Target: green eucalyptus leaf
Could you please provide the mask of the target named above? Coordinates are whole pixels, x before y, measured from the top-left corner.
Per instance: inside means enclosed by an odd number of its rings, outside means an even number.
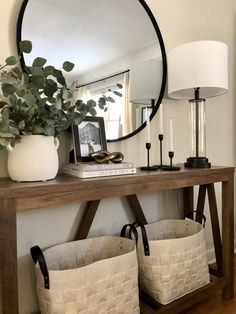
[[[48,101],[52,104],[54,104],[56,102],[56,98],[54,97],[48,97]]]
[[[8,97],[9,103],[10,103],[9,108],[14,107],[18,106],[17,105],[18,98],[17,97],[15,94],[13,94]]]
[[[35,112],[35,108],[36,110],[35,106],[30,106],[28,110],[26,112],[29,117],[32,117]]]
[[[21,131],[22,130],[25,128],[25,121],[23,120],[21,120],[18,125],[18,127]]]
[[[8,122],[9,118],[9,109],[8,108],[4,108],[1,112],[2,116],[2,122],[5,122],[5,120],[8,126],[9,120]]]
[[[19,44],[20,51],[23,53],[30,53],[32,50],[32,45],[31,41],[25,40],[23,42],[22,40]]]
[[[37,90],[42,89],[44,88],[44,84],[45,80],[42,76],[39,76],[35,75],[37,76],[33,76],[31,77],[31,81],[32,87],[33,87]]]
[[[113,91],[114,94],[120,97],[122,97],[122,93],[121,93],[117,91]]]
[[[46,126],[44,130],[44,134],[48,136],[54,136],[55,135],[55,131],[53,127],[49,126]]]
[[[90,108],[88,109],[92,108],[91,109],[95,107],[96,106],[96,102],[93,100],[91,99],[87,101],[87,106]]]
[[[107,100],[112,103],[115,103],[115,100],[111,97],[109,95]]]
[[[61,85],[65,85],[66,84],[65,79],[61,71],[56,69],[54,69],[53,74],[53,76],[55,76],[57,80]]]
[[[23,88],[21,89],[16,90],[16,95],[20,97],[23,97],[25,94],[26,93],[24,89]]]
[[[100,109],[104,109],[104,108],[106,104],[106,99],[104,97],[100,97],[98,101],[98,105]],[[108,98],[107,99],[108,101]]]
[[[89,108],[89,112],[92,116],[96,116],[96,112],[97,113],[95,109],[93,108]]]
[[[35,76],[42,76],[42,77],[44,76],[44,72],[42,68],[37,66],[33,66],[35,67],[29,67],[30,70],[32,75]]]
[[[12,66],[17,64],[17,60],[15,56],[11,56],[7,58],[6,59],[5,61],[8,66]]]
[[[14,94],[14,93],[16,89],[16,87],[15,86],[11,84],[3,83],[2,85],[2,89],[3,95],[7,97],[8,96]]]
[[[12,136],[13,135],[19,135],[19,130],[15,127],[9,126],[9,130]]]
[[[72,63],[68,61],[65,61],[63,64],[63,69],[67,72],[68,72],[72,71],[75,65]]]
[[[44,134],[44,128],[42,126],[36,125],[34,128],[34,134]]]
[[[44,119],[44,120],[48,125],[53,126],[54,126],[55,122],[53,119],[46,119],[48,118]]]
[[[44,69],[44,73],[46,77],[50,75],[53,75],[55,68],[54,66],[46,66]]]
[[[46,82],[44,86],[44,94],[49,97],[52,97],[57,90],[57,84],[52,80],[46,80]]]
[[[29,106],[33,105],[35,103],[35,99],[34,95],[29,94],[25,94],[24,97],[26,104]]]
[[[33,67],[42,67],[46,64],[47,60],[46,59],[41,57],[38,57],[34,59],[33,64],[32,62]]]

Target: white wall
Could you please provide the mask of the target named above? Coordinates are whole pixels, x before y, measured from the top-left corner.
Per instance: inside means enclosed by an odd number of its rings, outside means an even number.
[[[206,39],[222,40],[228,44],[230,55],[230,81],[229,92],[223,96],[207,100],[207,154],[212,164],[223,165],[235,165],[235,147],[234,143],[235,135],[234,121],[235,117],[235,61],[236,57],[235,48],[235,32],[236,28],[235,21],[236,4],[235,0],[222,1],[218,0],[147,0],[148,4],[153,11],[161,29],[167,52],[172,48],[185,42]],[[20,314],[34,313],[37,308],[33,279],[34,275],[33,265],[29,255],[29,248],[36,244],[45,247],[72,239],[76,224],[73,219],[80,218],[83,208],[83,204],[71,204],[65,207],[49,209],[40,209],[28,212],[19,213],[17,218],[18,236],[19,276]],[[102,202],[91,231],[90,236],[105,234],[116,234],[124,223],[133,219],[124,200],[108,199]],[[174,130],[175,162],[183,162],[188,156],[188,104],[182,101],[163,100],[165,122],[171,115],[174,120]],[[178,218],[180,199],[180,193],[170,191],[149,195],[139,195],[140,200],[149,221],[167,217]],[[0,25],[0,38],[1,42],[0,57],[0,63],[10,54],[15,53],[15,30],[16,20],[21,0],[1,0],[0,5],[1,14]],[[123,142],[109,144],[109,151],[121,150],[125,155],[127,160],[131,160],[138,166],[146,163],[144,146],[145,130],[136,136]],[[153,148],[151,155],[151,163],[158,163],[158,151],[156,141],[158,129],[158,114],[151,123]],[[6,176],[6,152],[0,152],[0,176]],[[167,142],[165,142],[164,156],[167,156],[168,142],[168,128],[165,124]],[[65,160],[65,151],[61,148],[60,155],[60,161]],[[63,147],[67,147],[66,136],[61,141]],[[211,237],[207,231],[208,242],[211,243]]]

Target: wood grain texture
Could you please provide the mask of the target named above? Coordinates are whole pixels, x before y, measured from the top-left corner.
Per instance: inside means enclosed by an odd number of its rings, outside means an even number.
[[[15,204],[14,200],[10,199],[6,199],[4,200],[0,200],[0,278],[1,282],[0,285],[1,291],[0,293],[2,304],[1,306],[3,314],[18,314],[18,306],[17,283],[17,259],[16,236],[16,219]]]
[[[215,251],[216,260],[217,270],[221,275],[222,271],[222,244],[220,230],[220,226],[219,222],[217,206],[216,199],[214,184],[210,184],[208,185],[207,186],[208,198],[209,202],[209,206],[211,221],[213,238]]]
[[[65,176],[59,176],[54,180],[44,182],[24,183],[17,183],[7,179],[0,179],[0,198],[15,198],[17,210],[27,210],[42,207],[48,207],[69,202],[81,201],[85,201],[128,195],[154,192],[158,190],[163,190],[181,188],[197,185],[206,184],[217,182],[224,182],[228,180],[229,174],[233,172],[235,168],[229,167],[213,167],[209,169],[181,169],[181,171],[168,172],[163,171],[151,172],[141,171],[136,174],[122,176],[82,179]]]
[[[142,302],[143,298],[141,296],[141,314],[152,314],[156,313],[175,314],[180,313],[192,305],[197,303],[209,297],[220,289],[227,285],[227,279],[223,277],[219,279],[212,276],[211,279],[211,283],[180,298],[166,305],[161,305],[154,301],[155,302],[145,300],[145,296],[144,298],[145,302]]]
[[[223,261],[222,268],[223,274],[229,278],[227,287],[223,289],[223,297],[226,299],[232,299],[234,296],[234,258],[233,260],[234,254],[234,177],[232,172],[227,182],[223,182],[222,187],[222,263]]]
[[[74,240],[86,239],[89,232],[91,226],[96,213],[100,202],[100,200],[96,200],[94,201],[89,201],[86,205],[86,209],[85,207],[84,213],[82,217],[81,222],[78,227],[76,233]]]
[[[128,202],[130,207],[131,207],[132,211],[136,218],[136,220],[144,224],[147,224],[147,221],[142,209],[141,205],[140,204],[136,194],[132,194],[134,195],[127,195],[126,198]]]

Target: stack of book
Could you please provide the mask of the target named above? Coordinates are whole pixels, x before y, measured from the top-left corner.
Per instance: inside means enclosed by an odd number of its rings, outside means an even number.
[[[115,164],[115,163],[100,164],[93,162],[79,162],[77,163],[69,163],[60,168],[60,173],[69,175],[81,178],[88,178],[95,177],[112,176],[121,175],[134,174],[136,173],[136,169],[131,162],[123,162]]]

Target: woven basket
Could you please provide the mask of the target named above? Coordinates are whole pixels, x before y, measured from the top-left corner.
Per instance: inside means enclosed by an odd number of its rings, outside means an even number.
[[[138,290],[138,274],[136,250],[134,241],[128,239],[112,236],[105,236],[103,237],[93,238],[67,243],[50,248],[44,251],[42,256],[35,257],[34,250],[40,250],[38,246],[31,248],[31,253],[36,265],[37,292],[41,314],[74,314],[78,313],[83,314],[108,314],[140,313],[139,307]],[[44,254],[45,264],[42,262]]]
[[[150,255],[146,256],[144,252],[143,241],[139,241],[142,239],[140,227],[137,228],[139,236],[139,240],[137,248],[139,271],[139,282],[141,289],[161,304],[167,304],[176,299],[209,283],[210,281],[209,271],[207,262],[203,227],[198,223],[192,220],[187,219],[185,220],[165,220],[150,224],[145,225],[148,241]],[[148,250],[146,245],[145,250]]]

